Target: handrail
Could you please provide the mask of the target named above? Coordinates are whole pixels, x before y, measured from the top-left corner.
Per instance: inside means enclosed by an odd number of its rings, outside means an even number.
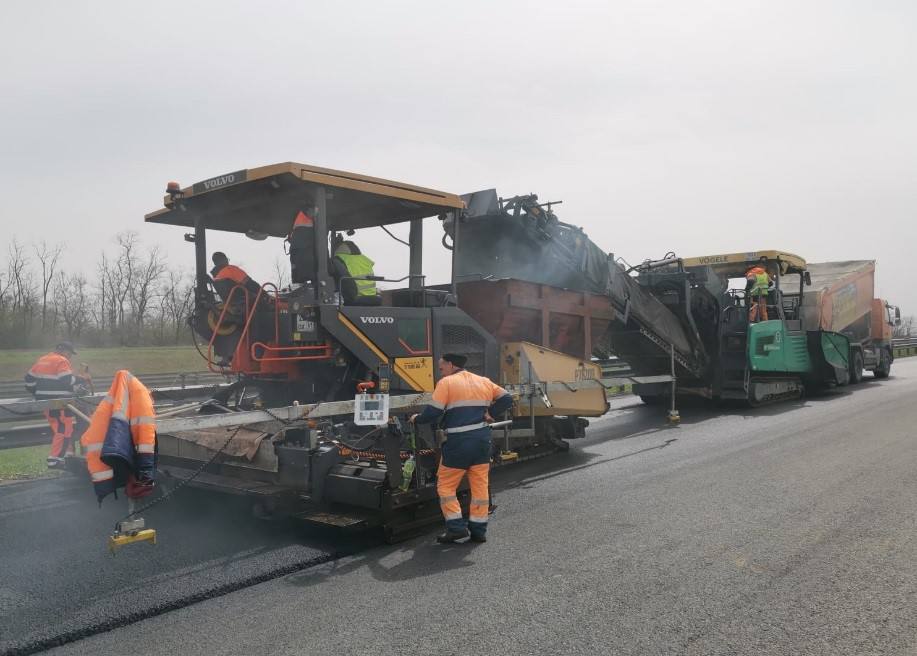
[[[247,305],[247,314],[246,321],[237,346],[236,353],[243,347],[243,344],[248,337],[251,323],[258,306],[258,304],[267,285],[271,285],[277,291],[276,285],[272,283],[263,283],[260,287],[250,308]],[[276,295],[275,296],[274,303],[275,325],[275,340],[279,342],[279,310]],[[246,291],[246,302],[248,299],[247,288]]]
[[[223,308],[216,324],[212,330],[212,334],[208,344],[208,352],[207,356],[208,362],[208,368],[211,372],[218,373],[222,373],[225,368],[218,365],[219,369],[214,369],[214,362],[212,357],[213,351],[213,344],[218,335],[223,319],[231,305],[231,300],[238,289],[241,289],[245,297],[246,311],[248,302],[248,290],[241,285],[237,284],[232,287],[226,299],[223,302]],[[238,344],[236,349],[238,351]]]
[[[346,280],[359,281],[388,282],[397,283],[416,278],[421,278],[421,290],[408,290],[411,291],[421,291],[426,292],[425,282],[426,274],[409,274],[397,279],[390,279],[380,276],[341,276],[339,279],[339,284]],[[345,305],[343,299],[343,292],[338,293],[338,307],[342,307]],[[426,307],[425,302],[426,298],[424,293],[421,299],[422,303],[422,307]],[[428,291],[438,292],[443,290],[431,290]]]
[[[280,361],[293,361],[329,359],[333,357],[332,346],[329,340],[320,345],[309,345],[282,347],[276,346],[271,346],[262,342],[253,342],[250,348],[251,359],[257,362]],[[299,351],[323,350],[323,353],[317,355],[295,356],[271,357],[258,357],[255,352],[256,347],[262,348],[266,352]]]

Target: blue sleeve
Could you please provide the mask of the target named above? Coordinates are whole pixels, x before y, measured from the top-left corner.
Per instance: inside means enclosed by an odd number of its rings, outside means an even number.
[[[444,411],[441,409],[433,405],[427,405],[421,413],[417,417],[415,421],[418,424],[422,424],[431,423],[439,419],[442,415]]]
[[[488,409],[488,413],[495,418],[501,416],[512,407],[513,403],[512,396],[508,393],[504,393],[495,400]]]

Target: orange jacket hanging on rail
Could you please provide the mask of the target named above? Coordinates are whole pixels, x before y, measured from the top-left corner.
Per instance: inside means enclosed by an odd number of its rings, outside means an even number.
[[[156,441],[154,408],[150,391],[127,370],[119,370],[115,375],[111,388],[94,413],[89,427],[82,437],[81,443],[86,452],[87,466],[99,503],[110,493],[126,485],[131,477],[139,481],[152,481],[154,477]]]

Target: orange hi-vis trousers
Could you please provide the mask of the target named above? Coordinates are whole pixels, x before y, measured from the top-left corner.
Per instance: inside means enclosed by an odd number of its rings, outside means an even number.
[[[441,463],[437,473],[437,488],[442,511],[448,532],[461,533],[467,528],[471,534],[482,536],[486,534],[489,506],[489,475],[490,463],[472,465],[467,469],[454,468],[446,466]],[[461,507],[457,497],[457,489],[467,472],[471,493],[468,523],[463,517]]]
[[[68,452],[72,450],[72,442],[76,421],[76,417],[65,408],[45,410],[44,414],[52,432],[52,442],[48,456],[49,460],[59,458],[63,458]]]
[[[760,295],[753,299],[752,304],[749,309],[749,322],[768,321],[767,300],[766,295]]]

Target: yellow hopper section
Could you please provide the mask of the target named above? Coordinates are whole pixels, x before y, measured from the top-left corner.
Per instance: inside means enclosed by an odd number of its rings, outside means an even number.
[[[592,362],[527,342],[509,342],[502,345],[501,354],[501,380],[502,384],[517,385],[548,383],[572,384],[587,380],[602,380],[602,369]],[[535,404],[534,411],[535,416],[552,416],[561,415],[587,417],[602,416],[607,408],[606,390],[600,385],[593,387],[557,391],[553,389],[547,394],[552,407]],[[527,406],[524,413],[529,414]]]

